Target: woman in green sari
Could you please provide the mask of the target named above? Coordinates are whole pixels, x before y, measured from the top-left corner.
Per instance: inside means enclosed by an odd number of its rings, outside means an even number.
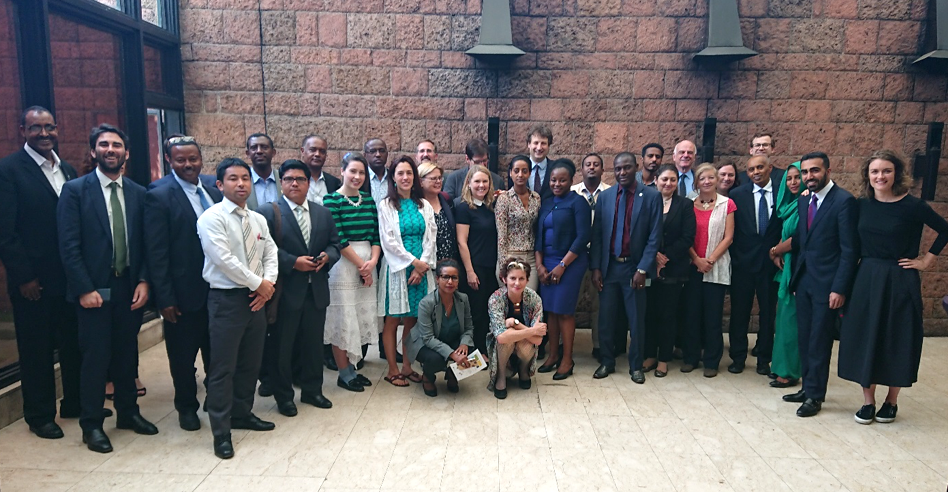
[[[790,237],[796,232],[799,220],[798,201],[802,187],[802,182],[799,162],[795,162],[786,170],[784,183],[779,187],[775,207],[777,215],[783,220],[782,242],[770,250],[771,259],[780,267],[775,279],[779,286],[776,312],[775,333],[771,371],[778,377],[769,383],[771,387],[780,388],[795,386],[800,378],[801,372],[797,332],[798,328],[795,298],[789,287],[791,272],[791,252]]]

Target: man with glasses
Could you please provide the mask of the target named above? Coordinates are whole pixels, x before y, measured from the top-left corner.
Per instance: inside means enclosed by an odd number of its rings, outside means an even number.
[[[465,179],[470,169],[477,165],[487,167],[489,163],[489,151],[486,142],[480,139],[473,139],[467,142],[465,149],[467,167],[456,170],[448,175],[444,180],[443,191],[453,200],[461,195]],[[492,171],[490,173],[493,179],[495,192],[506,189],[503,178],[496,173]]]
[[[750,155],[754,156],[759,155],[769,157],[774,154],[775,146],[774,147],[775,142],[771,133],[769,132],[759,132],[753,136],[749,151]]]
[[[328,144],[326,140],[318,135],[311,134],[304,137],[300,150],[301,154],[300,160],[307,165],[312,175],[307,196],[307,200],[321,205],[323,196],[336,191],[341,187],[341,179],[323,172],[323,169],[328,151]]]

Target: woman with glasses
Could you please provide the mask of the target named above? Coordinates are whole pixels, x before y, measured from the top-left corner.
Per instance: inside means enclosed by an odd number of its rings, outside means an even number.
[[[437,396],[436,377],[437,372],[446,372],[447,387],[450,392],[455,393],[459,391],[458,382],[453,371],[447,367],[449,362],[464,364],[467,359],[469,349],[473,344],[473,324],[470,303],[466,295],[457,291],[459,283],[459,265],[454,259],[443,259],[438,262],[435,270],[437,289],[422,299],[418,307],[418,323],[411,332],[406,354],[410,359],[418,361],[422,367],[424,393],[431,398]]]
[[[421,180],[421,187],[426,201],[432,206],[437,227],[436,247],[438,260],[448,258],[455,259],[459,258],[456,236],[456,223],[451,203],[442,192],[443,176],[443,169],[431,161],[424,161],[418,167],[419,176]]]
[[[337,385],[349,391],[362,392],[365,386],[371,386],[371,381],[366,377],[356,373],[355,365],[363,357],[362,346],[374,342],[378,332],[378,323],[376,299],[376,266],[381,254],[377,209],[371,193],[359,191],[367,176],[368,164],[363,155],[355,152],[346,154],[341,164],[343,182],[341,187],[323,197],[323,205],[330,210],[339,235],[342,258],[331,269],[329,275],[330,304],[327,308],[324,341],[332,345],[332,355],[339,369]]]
[[[474,323],[474,345],[484,354],[488,353],[486,343],[489,324],[487,313],[488,299],[497,288],[497,278],[495,268],[497,260],[497,245],[498,241],[495,215],[493,210],[494,192],[490,172],[483,166],[475,165],[468,171],[460,196],[455,203],[455,213],[457,220],[457,237],[460,254],[466,273],[466,282],[460,289],[470,298]]]
[[[523,155],[517,155],[509,162],[508,173],[513,185],[509,190],[500,193],[497,197],[494,209],[498,236],[498,258],[505,258],[513,256],[524,258],[533,271],[537,271],[533,251],[535,239],[535,227],[541,202],[539,194],[530,190],[527,185],[532,169],[531,159]],[[538,289],[538,278],[534,274],[528,281],[528,287],[534,290]],[[498,262],[498,273],[502,265]]]

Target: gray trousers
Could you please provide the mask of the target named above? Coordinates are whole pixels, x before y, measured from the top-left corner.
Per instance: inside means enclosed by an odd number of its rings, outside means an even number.
[[[266,317],[264,308],[254,313],[250,309],[250,289],[211,289],[208,296],[209,331],[211,348],[210,373],[208,379],[207,407],[213,436],[229,435],[231,430],[231,418],[244,418],[251,415],[257,379],[262,360],[264,342],[266,337]]]

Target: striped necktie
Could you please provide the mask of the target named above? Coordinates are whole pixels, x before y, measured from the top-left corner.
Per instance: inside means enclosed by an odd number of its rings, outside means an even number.
[[[234,210],[241,218],[242,232],[247,260],[249,269],[259,276],[262,276],[263,270],[260,255],[256,245],[256,237],[254,236],[250,221],[249,212],[244,208],[239,207]]]
[[[307,247],[308,248],[310,244],[310,236],[311,232],[310,226],[305,216],[306,212],[302,205],[298,205],[295,209],[295,215],[302,234],[304,240]]]

